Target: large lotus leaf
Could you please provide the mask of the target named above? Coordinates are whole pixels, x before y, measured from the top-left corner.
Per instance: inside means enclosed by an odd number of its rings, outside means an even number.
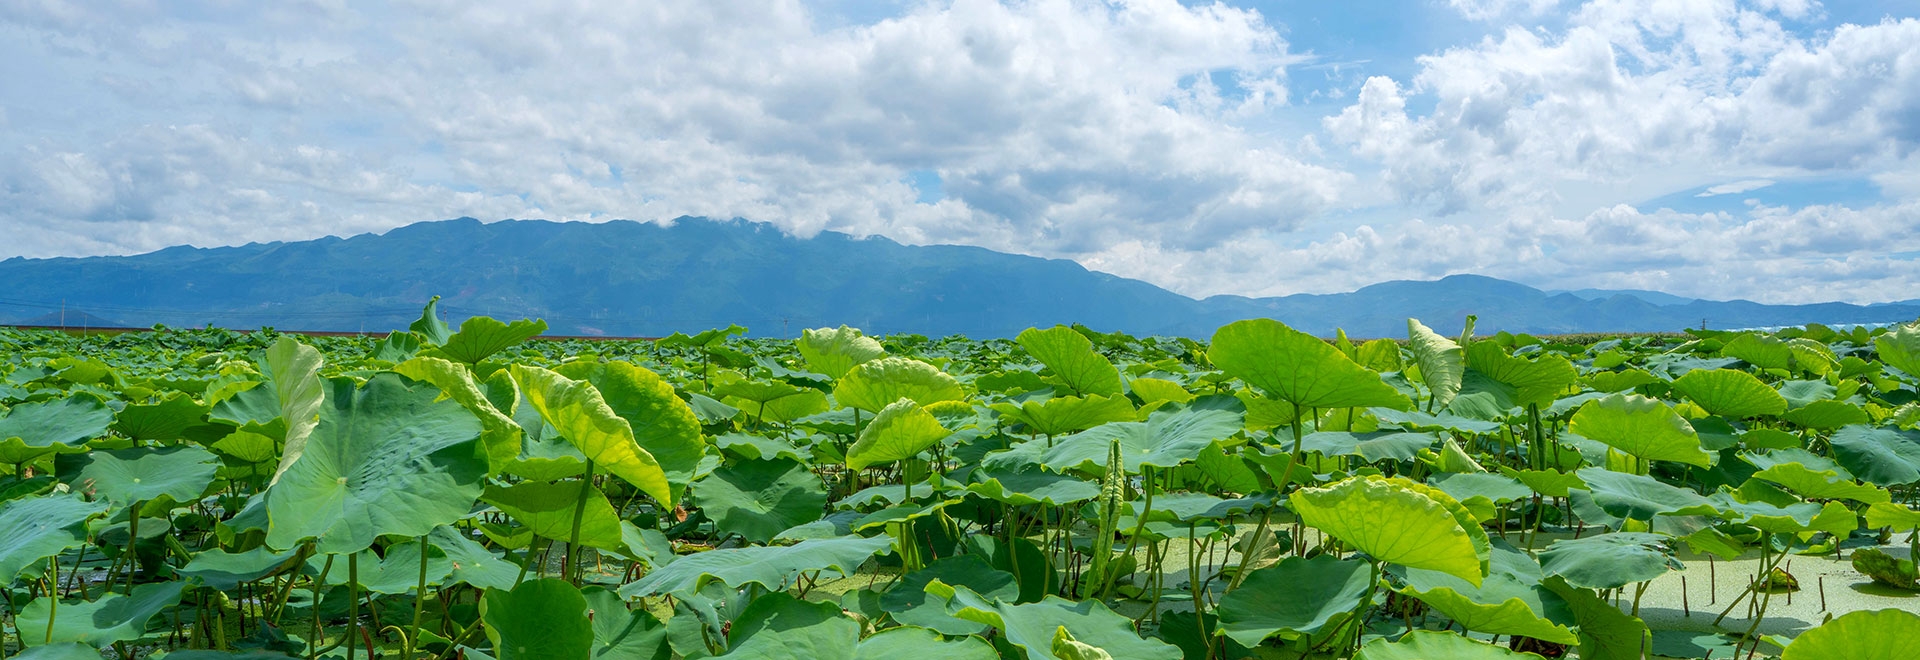
[[[1302,440],[1302,450],[1319,452],[1328,456],[1355,455],[1370,463],[1386,459],[1397,461],[1411,461],[1420,450],[1429,448],[1439,441],[1433,433],[1419,433],[1395,431],[1356,433],[1341,431],[1327,431],[1308,434]]]
[[[846,462],[850,469],[859,470],[867,467],[908,459],[929,448],[952,433],[924,408],[912,400],[903,398],[883,408],[864,429],[855,443],[847,451]]]
[[[1820,499],[1850,499],[1868,504],[1890,501],[1891,495],[1887,490],[1853,481],[1850,474],[1831,460],[1798,448],[1770,452],[1765,454],[1745,453],[1739,454],[1742,459],[1761,469],[1754,477],[1789,489],[1805,497]]]
[[[738,399],[751,404],[757,404],[801,393],[803,388],[784,381],[771,381],[743,379],[713,385],[710,394],[723,399]]]
[[[847,658],[853,656],[859,639],[861,625],[845,615],[836,604],[819,603],[798,599],[784,592],[774,592],[755,598],[733,622],[728,635],[730,651],[718,657],[734,660],[784,660],[792,658]]]
[[[283,549],[309,538],[319,538],[317,549],[323,553],[352,553],[367,548],[380,535],[418,536],[468,515],[481,490],[488,463],[475,445],[484,429],[476,418],[455,402],[438,399],[439,392],[429,385],[413,384],[394,374],[379,374],[358,389],[350,379],[333,380],[306,451],[265,494],[269,521],[267,543]]]
[[[826,328],[803,330],[802,336],[795,344],[811,370],[838,379],[857,365],[883,357],[886,350],[876,339],[864,336],[860,330],[843,325],[836,329]]]
[[[1648,628],[1642,620],[1629,614],[1597,595],[1594,590],[1571,586],[1562,577],[1550,576],[1541,583],[1562,598],[1572,612],[1580,640],[1578,656],[1584,660],[1641,660]]]
[[[1684,570],[1684,566],[1674,558],[1667,537],[1657,534],[1630,532],[1617,532],[1574,539],[1560,539],[1540,553],[1541,564],[1546,573],[1563,577],[1569,583],[1577,587],[1609,589],[1653,579],[1671,570]]]
[[[1580,380],[1598,393],[1611,393],[1627,391],[1648,384],[1663,382],[1663,379],[1643,369],[1634,368],[1621,371],[1606,371],[1591,373]]]
[[[176,569],[178,574],[185,577],[197,579],[209,586],[224,591],[235,589],[239,583],[257,580],[286,571],[298,563],[299,551],[277,551],[261,546],[244,552],[232,553],[216,548],[197,553],[185,567]]]
[[[1507,660],[1545,660],[1537,654],[1519,652],[1447,632],[1415,630],[1392,642],[1383,637],[1367,643],[1357,650],[1352,660]]]
[[[1222,597],[1217,608],[1221,632],[1242,645],[1253,647],[1282,632],[1310,635],[1318,634],[1326,625],[1354,611],[1374,588],[1373,566],[1364,561],[1340,559],[1332,555],[1321,555],[1311,558],[1288,557],[1271,566],[1250,572],[1239,587]]]
[[[1243,428],[1242,415],[1237,411],[1199,405],[1198,401],[1194,406],[1161,409],[1150,414],[1146,422],[1112,422],[1058,440],[1040,456],[1040,463],[1055,469],[1104,469],[1111,443],[1118,440],[1121,448],[1123,465],[1128,473],[1139,473],[1144,466],[1171,467],[1194,460],[1216,441],[1231,438]]]
[[[0,417],[0,440],[19,442],[26,448],[48,448],[57,446],[70,452],[92,438],[104,435],[114,420],[114,412],[101,400],[89,394],[77,394],[64,398],[17,404],[4,417]],[[18,458],[12,462],[25,462],[51,451],[47,449],[36,451],[29,449]]]
[[[1647,521],[1658,515],[1719,515],[1720,509],[1714,502],[1693,491],[1663,483],[1649,476],[1621,473],[1599,468],[1583,468],[1576,473],[1591,493],[1595,503],[1612,516]]]
[[[1721,355],[1737,358],[1755,366],[1765,369],[1789,369],[1792,364],[1792,353],[1786,342],[1776,337],[1754,333],[1744,333],[1724,343],[1721,351]]]
[[[540,412],[541,417],[577,448],[600,469],[620,477],[663,504],[670,506],[676,503],[677,495],[661,465],[651,453],[637,444],[630,422],[616,413],[590,382],[574,380],[545,369],[516,364],[512,367],[514,380],[520,385],[528,403]]]
[[[1514,404],[1520,406],[1534,405],[1545,407],[1555,400],[1560,394],[1579,382],[1578,373],[1569,360],[1559,355],[1545,354],[1529,359],[1509,355],[1495,342],[1475,342],[1466,347],[1467,361],[1470,368],[1496,381],[1514,388]]]
[[[1477,588],[1452,575],[1421,569],[1407,569],[1405,593],[1416,597],[1469,630],[1486,633],[1526,636],[1567,645],[1578,643],[1573,630],[1552,622],[1567,614],[1560,598],[1540,585],[1543,574],[1539,564],[1527,554],[1503,543],[1495,543],[1488,576]]]
[[[1501,474],[1515,479],[1536,493],[1551,497],[1567,497],[1570,489],[1584,488],[1585,484],[1577,475],[1553,470],[1518,470],[1505,466],[1498,466]]]
[[[947,600],[948,612],[956,617],[989,625],[1000,630],[1008,644],[1024,650],[1027,660],[1067,660],[1054,652],[1054,641],[1060,628],[1065,627],[1072,639],[1103,650],[1115,657],[1133,660],[1179,660],[1183,656],[1178,648],[1156,640],[1143,639],[1136,634],[1131,620],[1114,612],[1097,600],[1071,601],[1050,595],[1037,603],[1011,604],[986,598],[963,586],[955,586],[935,581],[927,585],[926,591]]]
[[[701,423],[689,404],[678,397],[673,386],[654,372],[627,362],[576,361],[559,367],[556,372],[567,378],[588,381],[614,414],[627,421],[635,444],[648,456],[652,457],[666,477],[674,498],[703,471],[701,466],[707,455],[708,445],[701,432]]]
[[[842,405],[870,412],[877,412],[902,398],[908,398],[923,406],[940,401],[965,400],[965,388],[952,376],[925,362],[899,357],[884,357],[855,366],[839,381],[834,390],[835,399]]]
[[[929,629],[912,626],[901,626],[883,630],[860,641],[852,660],[900,660],[917,658],[923,660],[999,660],[991,645],[977,637],[967,636],[949,640]]]
[[[1050,436],[1085,430],[1110,422],[1133,421],[1137,419],[1137,413],[1129,400],[1123,396],[1110,396],[1091,395],[1084,397],[1074,396],[1052,397],[1037,401],[1033,400],[994,403],[989,406],[1007,420],[1024,424],[1029,432]]]
[[[1913,376],[1920,377],[1920,324],[1907,324],[1895,328],[1874,339],[1874,346],[1879,356],[1880,361]]]
[[[1491,519],[1499,514],[1495,509],[1498,504],[1524,499],[1532,495],[1534,491],[1514,478],[1494,473],[1458,472],[1436,475],[1431,480],[1431,484],[1460,502],[1475,514],[1476,518]]]
[[[1802,427],[1821,430],[1836,429],[1849,425],[1870,423],[1871,418],[1865,410],[1851,403],[1832,400],[1817,400],[1782,414],[1781,419]]]
[[[1253,319],[1232,323],[1217,330],[1207,354],[1211,362],[1227,373],[1250,384],[1269,396],[1287,401],[1302,408],[1380,407],[1403,410],[1413,407],[1410,400],[1383,380],[1380,375],[1353,362],[1337,349],[1316,337],[1297,331],[1272,319]]]
[[[375,344],[369,353],[369,359],[393,363],[398,363],[414,357],[423,346],[419,336],[406,332],[396,330],[389,333],[387,337]]]
[[[1685,396],[1712,414],[1730,418],[1744,418],[1762,415],[1776,415],[1787,411],[1787,402],[1778,392],[1747,372],[1727,369],[1698,369],[1689,372],[1674,381],[1671,386],[1675,392]]]
[[[267,379],[259,388],[270,388],[279,405],[279,418],[285,425],[280,462],[276,468],[272,482],[277,483],[301,456],[321,414],[327,388],[318,372],[324,364],[324,358],[319,350],[283,336],[263,352],[257,361],[260,371]]]
[[[356,554],[358,581],[362,588],[375,594],[392,595],[410,593],[418,587],[421,567],[421,544],[416,539],[386,547],[383,557],[369,549]],[[427,553],[426,580],[429,589],[442,585],[453,569],[453,562],[444,551],[430,543],[426,548]],[[327,585],[346,585],[351,579],[346,567],[347,557],[337,557],[327,577]],[[316,575],[325,569],[325,556],[315,556],[307,559],[307,572]]]
[[[719,468],[693,485],[693,493],[706,515],[713,520],[721,534],[737,534],[752,543],[765,543],[783,530],[820,519],[829,496],[819,478],[800,462],[786,459],[770,460],[743,460]]]
[[[1797,501],[1792,495],[1761,485],[1757,482],[1748,482],[1736,494],[1744,497],[1752,494],[1767,493],[1747,501],[1717,493],[1714,499],[1731,514],[1729,518],[1764,531],[1779,534],[1792,534],[1811,531],[1826,531],[1837,534],[1843,534],[1857,527],[1857,517],[1842,504],[1837,502],[1819,503]]]
[[[802,574],[817,571],[851,575],[872,555],[892,546],[892,539],[885,536],[867,538],[851,537],[811,540],[788,546],[762,546],[713,550],[682,557],[663,567],[657,568],[639,580],[619,588],[621,595],[628,598],[665,594],[680,594],[693,592],[708,583],[717,581],[736,588],[755,583],[776,590],[789,585]]]
[[[190,394],[174,392],[151,404],[131,403],[114,415],[113,430],[133,440],[167,442],[192,437],[202,437],[209,434],[219,437],[221,426],[208,423],[205,419],[212,407],[197,403]]]
[[[1914,560],[1896,558],[1877,548],[1857,548],[1850,560],[1851,566],[1858,572],[1871,578],[1875,583],[1887,586],[1911,591],[1920,590],[1920,572],[1916,571]]]
[[[1490,549],[1484,531],[1454,500],[1438,490],[1398,478],[1368,476],[1351,478],[1324,488],[1302,488],[1288,502],[1304,522],[1381,561],[1455,575],[1478,586],[1485,576]]]
[[[135,640],[146,636],[149,621],[155,616],[178,605],[186,582],[174,581],[137,585],[130,594],[108,594],[95,601],[62,602],[56,609],[49,598],[36,598],[19,611],[16,624],[23,633],[20,637],[23,645],[76,642],[100,648],[119,642]]]
[[[497,408],[475,380],[467,367],[437,357],[417,357],[394,366],[391,370],[414,380],[431,383],[447,397],[457,402],[475,415],[482,423],[485,429],[483,440],[490,462],[497,471],[519,457],[524,431],[508,414]]]
[[[578,660],[591,657],[594,633],[587,616],[588,604],[580,591],[566,582],[555,578],[524,581],[510,591],[488,590],[480,602],[480,611],[486,633],[494,648],[494,657],[500,660]]]
[[[1902,430],[1855,425],[1850,425],[1837,430],[1829,439],[1833,454],[1838,463],[1860,479],[1879,486],[1888,487],[1920,482],[1920,430]]]
[[[443,551],[452,564],[451,580],[484,589],[510,590],[519,576],[519,567],[502,559],[454,527],[439,527],[429,534],[429,543]]]
[[[1664,460],[1684,463],[1706,468],[1712,466],[1714,455],[1702,449],[1697,435],[1692,427],[1668,405],[1656,399],[1628,394],[1615,394],[1586,403],[1573,416],[1567,428],[1570,432],[1608,445],[1628,454],[1646,460]]]
[[[978,470],[972,473],[976,482],[965,486],[968,491],[986,498],[1016,506],[1024,506],[1043,503],[1054,506],[1089,500],[1099,495],[1100,486],[1096,483],[1070,476],[1052,473],[1035,467],[1016,471],[990,471]]]
[[[1416,319],[1407,320],[1410,351],[1424,383],[1430,391],[1429,410],[1444,409],[1460,391],[1466,365],[1466,353],[1458,343],[1436,333]]]
[[[1032,356],[1051,370],[1055,376],[1078,395],[1096,395],[1117,396],[1122,393],[1122,385],[1118,371],[1107,358],[1094,351],[1091,340],[1066,325],[1046,329],[1030,328],[1018,334],[1016,341]]]
[[[485,316],[468,317],[462,324],[458,332],[450,336],[436,348],[430,349],[425,352],[446,357],[472,366],[505,349],[545,332],[548,326],[543,320],[516,320],[510,324]]]
[[[1836,618],[1801,634],[1785,648],[1780,660],[1904,660],[1913,657],[1915,640],[1920,638],[1920,614],[1892,608],[1870,611],[1854,611]]]
[[[481,498],[532,530],[536,535],[557,541],[571,541],[577,518],[580,544],[615,551],[624,548],[618,516],[601,490],[584,481],[549,483],[526,481],[507,487],[489,485]]]
[[[631,610],[623,599],[614,592],[600,587],[589,587],[583,590],[593,631],[592,656],[595,660],[671,660],[672,654],[666,638],[666,626],[645,609]]]
[[[1797,369],[1816,375],[1825,375],[1840,367],[1840,360],[1833,350],[1824,344],[1805,337],[1787,339],[1787,345]]]
[[[219,459],[212,453],[196,447],[156,448],[137,447],[128,449],[94,452],[61,456],[57,461],[57,469],[63,480],[73,484],[80,491],[93,493],[117,505],[149,500],[165,495],[178,502],[192,502],[199,499],[212,481],[220,465]]]
[[[1384,408],[1374,408],[1369,411],[1380,421],[1383,426],[1390,424],[1400,425],[1408,429],[1425,432],[1452,431],[1471,435],[1495,433],[1503,428],[1502,422],[1471,419],[1447,413],[1431,414],[1418,411],[1401,411]]]
[[[0,583],[11,582],[22,570],[46,557],[87,542],[86,520],[106,511],[110,506],[104,501],[84,501],[74,494],[57,494],[13,500],[0,505]]]
[[[747,408],[754,411],[756,419],[764,423],[785,424],[830,410],[831,405],[825,392],[809,388],[792,395],[776,399]]]
[[[1128,380],[1129,390],[1145,404],[1150,405],[1160,401],[1167,401],[1182,404],[1192,401],[1197,396],[1178,383],[1164,379],[1145,377],[1141,377]]]
[[[728,338],[746,334],[748,329],[737,324],[731,324],[725,328],[711,328],[690,336],[677,332],[655,341],[658,346],[665,347],[685,346],[692,347],[709,347],[725,342]]]
[[[419,335],[422,340],[429,344],[436,346],[444,344],[453,333],[452,329],[439,316],[437,304],[440,297],[434,295],[423,308],[421,317],[409,325],[409,330]]]
[[[11,657],[15,660],[100,660],[101,650],[91,645],[75,642],[64,642],[55,644],[30,647]],[[187,657],[187,650],[169,654],[170,657]],[[268,658],[262,660],[283,660],[284,656]],[[229,660],[223,657],[214,660]]]
[[[1872,504],[1866,509],[1865,516],[1869,528],[1890,527],[1897,531],[1902,531],[1920,528],[1920,512],[1901,505],[1888,502]]]
[[[978,555],[957,555],[936,560],[922,569],[906,575],[880,596],[880,609],[891,614],[892,618],[903,624],[922,626],[951,635],[969,635],[985,632],[987,627],[978,622],[955,618],[947,613],[946,600],[926,592],[925,587],[937,579],[945,584],[964,586],[993,600],[1008,601],[1019,599],[1020,589],[1017,579],[1012,573],[994,568]]]

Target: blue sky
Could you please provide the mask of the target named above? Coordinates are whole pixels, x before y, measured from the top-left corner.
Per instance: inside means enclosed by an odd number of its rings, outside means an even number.
[[[0,258],[139,253],[174,244],[216,245],[356,234],[442,217],[667,220],[684,215],[752,218],[803,236],[826,230],[1064,258],[1196,296],[1345,291],[1379,281],[1477,272],[1547,288],[1633,288],[1770,302],[1907,300],[1920,292],[1920,4],[1887,0],[1427,0],[1191,2],[1128,0],[553,3],[188,2],[141,4],[0,0]]]

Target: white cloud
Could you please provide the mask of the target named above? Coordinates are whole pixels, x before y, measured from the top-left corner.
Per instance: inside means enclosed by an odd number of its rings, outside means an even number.
[[[1711,186],[1694,196],[1702,198],[1733,194],[1740,194],[1768,187],[1774,185],[1776,181],[1765,179],[1749,179]]]

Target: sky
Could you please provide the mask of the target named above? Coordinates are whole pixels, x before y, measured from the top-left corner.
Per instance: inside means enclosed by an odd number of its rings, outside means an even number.
[[[1548,289],[1638,288],[1713,299],[1869,302],[1920,298],[1920,4],[1906,0],[1278,0],[1219,2],[1116,0],[468,2],[0,0],[0,258],[133,254],[178,244],[211,246],[377,232],[420,221],[458,217],[668,221],[684,215],[760,220],[802,237],[829,230],[914,244],[960,244],[1073,261],[1193,296],[1334,293],[1383,281],[1475,272]]]

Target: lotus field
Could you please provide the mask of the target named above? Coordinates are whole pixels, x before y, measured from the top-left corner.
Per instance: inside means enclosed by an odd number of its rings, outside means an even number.
[[[1012,341],[865,335],[852,328],[809,330],[798,340],[747,339],[738,327],[648,341],[530,341],[546,324],[478,317],[448,328],[431,305],[410,331],[366,339],[173,329],[108,336],[0,330],[0,566],[6,658],[759,658],[1156,660],[1266,658],[1446,659],[1707,657],[1920,658],[1915,548],[1920,518],[1920,326],[1564,339],[1439,333],[1411,319],[1407,338],[1326,341],[1263,318],[1223,326],[1207,342],[1098,333],[1078,326],[1028,330]]]

